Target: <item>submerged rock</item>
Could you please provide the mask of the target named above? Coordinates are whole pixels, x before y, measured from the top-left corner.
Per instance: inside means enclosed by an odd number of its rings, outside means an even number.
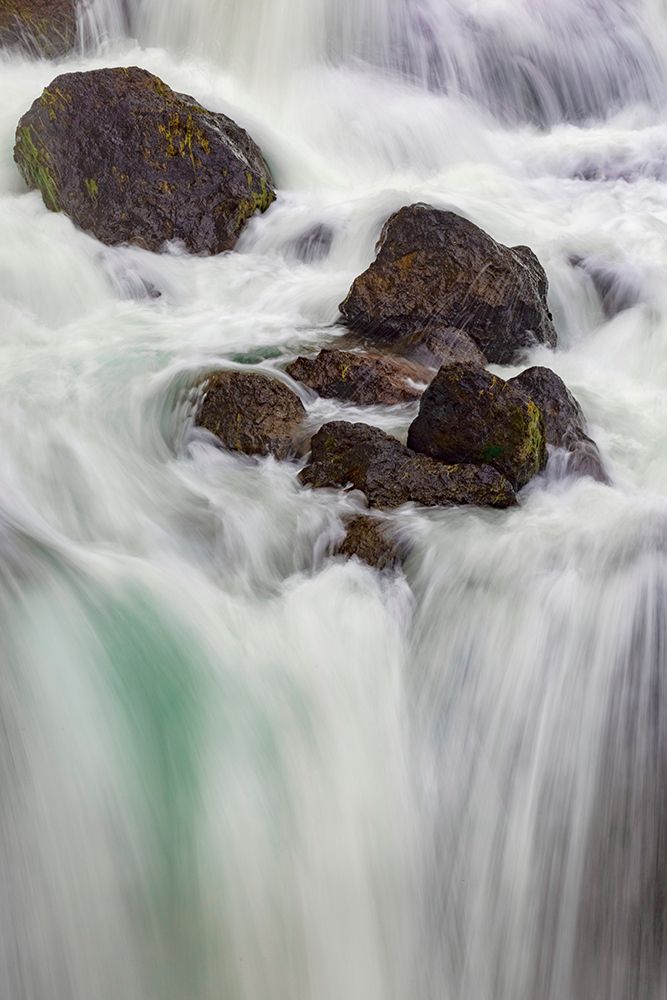
[[[430,506],[469,504],[507,508],[515,503],[514,491],[505,477],[489,465],[481,466],[467,464],[449,465],[415,453],[378,428],[361,423],[334,421],[324,425],[312,439],[310,461],[300,476],[302,484],[317,487],[352,487],[364,492],[371,507],[396,507],[411,501]]]
[[[78,226],[109,245],[128,242],[156,251],[168,240],[181,240],[192,253],[212,254],[233,248],[247,220],[257,211],[264,211],[275,198],[270,172],[259,148],[245,131],[225,115],[207,110],[190,97],[173,91],[157,77],[135,66],[67,74],[54,79],[19,122],[13,156],[29,187],[39,189],[48,209],[66,212]]]
[[[419,388],[414,383],[428,384],[433,374],[427,369],[404,359],[387,357],[377,354],[360,353],[330,349],[324,349],[314,358],[299,357],[287,367],[287,372],[295,379],[317,392],[320,396],[348,401],[361,405],[383,404],[390,405],[413,401],[421,395],[423,388]]]
[[[11,48],[16,47],[40,57],[51,58],[63,57],[74,48],[77,37],[76,0],[2,0],[0,7],[0,46]]]
[[[277,379],[259,372],[244,372],[236,370],[225,370],[210,374],[204,386],[204,398],[196,416],[196,424],[206,429],[216,436],[226,448],[250,455],[272,455],[279,459],[286,459],[297,450],[297,440],[301,424],[306,412],[298,396]]]
[[[490,464],[500,471],[517,491],[545,466],[547,458],[544,418],[537,404],[522,390],[479,367],[457,363],[442,367],[422,397],[419,413],[409,429],[408,446],[413,450],[445,462]]]
[[[346,323],[353,329],[377,336],[399,338],[415,331],[448,328],[462,330],[471,337],[491,363],[508,363],[536,344],[555,346],[557,337],[546,301],[548,285],[545,273],[534,253],[527,247],[508,248],[498,243],[474,224],[452,212],[438,210],[428,205],[418,204],[402,209],[390,217],[381,232],[376,260],[354,282],[340,309]]]
[[[341,555],[348,558],[355,557],[372,567],[381,570],[388,570],[398,567],[402,560],[403,554],[399,545],[388,533],[386,526],[379,518],[366,515],[361,515],[346,522],[347,532],[345,537],[335,551],[335,555]]]
[[[534,401],[542,412],[545,423],[546,441],[552,446],[562,448],[571,453],[568,471],[590,476],[601,482],[609,482],[597,445],[586,433],[586,421],[580,405],[557,374],[548,368],[535,366],[509,380],[508,384],[518,387]]]
[[[320,223],[311,227],[289,243],[288,248],[293,255],[305,263],[311,263],[323,260],[329,255],[334,237],[334,230],[326,224]]]

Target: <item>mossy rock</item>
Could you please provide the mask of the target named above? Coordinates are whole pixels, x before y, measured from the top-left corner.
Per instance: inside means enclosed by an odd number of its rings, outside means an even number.
[[[29,187],[39,189],[48,209],[66,212],[77,225],[107,244],[131,243],[157,251],[169,240],[181,241],[193,253],[212,254],[233,248],[246,222],[256,211],[263,212],[275,198],[271,174],[258,146],[243,129],[225,115],[207,110],[189,96],[173,92],[161,79],[135,66],[69,74],[54,79],[19,122],[14,153],[16,162]]]
[[[541,409],[545,422],[546,442],[556,448],[561,448],[569,452],[568,474],[588,476],[605,483],[609,482],[597,445],[588,435],[586,420],[580,405],[559,376],[550,369],[535,365],[510,380],[508,384],[520,389]]]
[[[314,487],[356,488],[364,493],[371,508],[394,508],[409,502],[430,506],[473,505],[507,508],[515,503],[514,491],[506,478],[490,465],[448,464],[417,454],[378,428],[361,423],[334,421],[324,425],[312,439],[310,460],[300,477],[302,484]]]
[[[70,52],[76,44],[77,32],[76,3],[72,0],[0,0],[0,46],[7,48],[18,48],[39,57],[58,58]]]
[[[248,455],[271,456],[285,460],[297,451],[300,428],[306,412],[297,395],[275,377],[259,372],[246,372],[238,370],[222,370],[210,374],[205,378],[203,399],[196,415],[196,423],[216,436],[223,447]]]
[[[492,465],[507,478],[515,489],[519,489],[544,468],[547,458],[546,435],[544,417],[538,405],[521,389],[478,366],[456,363],[442,367],[421,398],[419,414],[409,429],[408,446],[418,452],[445,462],[468,462]]]

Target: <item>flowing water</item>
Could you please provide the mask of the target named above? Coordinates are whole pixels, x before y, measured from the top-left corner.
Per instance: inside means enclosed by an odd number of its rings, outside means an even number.
[[[0,614],[0,997],[12,1000],[658,1000],[667,995],[667,15],[662,0],[92,0],[82,12],[80,52],[58,65],[1,55],[0,160]],[[271,368],[338,335],[337,305],[372,255],[380,226],[390,212],[417,199],[464,213],[506,244],[530,244],[546,266],[561,346],[529,358],[557,370],[581,402],[610,474],[612,486],[570,477],[558,453],[512,511],[403,509],[391,520],[413,546],[404,576],[386,577],[325,555],[360,498],[299,490],[296,465],[252,461],[222,452],[192,426],[192,382],[211,365],[246,363]],[[138,63],[247,127],[264,149],[280,188],[277,204],[247,227],[237,252],[209,259],[102,246],[26,191],[11,159],[17,118],[58,72]],[[363,410],[305,397],[313,425],[335,415],[372,421],[400,435],[413,417],[411,407]]]

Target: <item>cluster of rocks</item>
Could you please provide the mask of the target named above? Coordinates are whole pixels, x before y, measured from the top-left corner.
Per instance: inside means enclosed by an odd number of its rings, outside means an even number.
[[[357,489],[378,513],[411,502],[429,506],[470,504],[504,509],[516,503],[516,493],[546,466],[548,444],[571,452],[570,469],[604,479],[599,453],[587,434],[581,409],[557,375],[545,368],[533,368],[508,381],[488,372],[486,365],[516,363],[535,345],[556,346],[556,334],[547,303],[548,280],[540,263],[528,247],[504,247],[468,220],[452,212],[417,203],[393,213],[382,229],[374,261],[353,283],[339,311],[349,331],[346,349],[330,345],[313,358],[297,357],[283,375],[233,369],[206,375],[196,421],[228,448],[248,455],[271,455],[281,460],[310,453],[300,481],[312,488]],[[173,90],[151,73],[132,67],[59,75],[19,121],[14,156],[28,185],[39,190],[48,209],[66,212],[77,225],[107,244],[129,242],[156,251],[168,240],[179,240],[194,253],[213,254],[233,248],[246,222],[255,212],[266,210],[275,197],[272,175],[259,147],[234,121]],[[327,423],[308,442],[306,412],[290,378],[322,396],[362,406],[420,404],[405,443],[368,424],[339,420]],[[377,514],[355,519],[341,549],[382,566],[394,564],[399,553]]]
[[[429,506],[474,505],[504,509],[516,503],[516,493],[547,465],[547,444],[570,452],[570,471],[606,480],[599,452],[587,434],[582,409],[559,377],[548,368],[534,367],[507,381],[485,369],[488,360],[516,361],[536,342],[554,346],[556,337],[546,301],[548,281],[540,264],[527,248],[504,248],[468,220],[421,204],[400,209],[384,226],[375,262],[356,280],[341,307],[342,317],[365,345],[352,350],[325,348],[314,358],[300,357],[287,366],[287,374],[321,396],[363,405],[419,403],[419,411],[409,427],[406,444],[369,424],[340,420],[327,423],[311,438],[309,460],[300,475],[301,484],[315,488],[357,489],[364,494],[371,510],[382,512],[411,502]],[[284,457],[302,452],[305,411],[295,392],[269,373],[229,371],[209,377],[197,420],[228,447],[249,453]],[[395,564],[401,553],[377,515],[354,518],[341,549],[381,568]]]

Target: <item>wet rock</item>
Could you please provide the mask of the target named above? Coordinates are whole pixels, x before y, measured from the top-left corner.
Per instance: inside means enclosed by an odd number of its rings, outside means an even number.
[[[324,349],[314,358],[299,357],[287,367],[287,372],[296,380],[306,385],[323,397],[340,399],[362,405],[384,404],[390,405],[413,401],[421,396],[423,385],[430,381],[432,374],[428,369],[403,359],[387,357],[381,355]],[[413,383],[423,383],[421,388]]]
[[[208,111],[189,96],[175,93],[157,77],[135,66],[67,74],[54,79],[19,122],[13,156],[29,187],[39,189],[48,209],[66,212],[76,224],[108,245],[129,242],[156,251],[168,240],[180,240],[193,253],[212,254],[233,248],[247,220],[257,211],[264,211],[275,198],[271,176],[259,148],[242,128],[225,115]]]
[[[393,508],[412,501],[428,506],[467,504],[507,508],[515,502],[514,492],[506,478],[489,465],[481,466],[467,464],[449,465],[415,453],[378,428],[361,423],[334,421],[324,425],[312,439],[310,464],[301,472],[302,484],[317,487],[352,487],[364,492],[371,507]]]
[[[419,413],[408,431],[408,446],[415,451],[449,463],[478,463],[491,464],[505,476],[515,489],[520,489],[546,465],[547,455],[544,419],[538,406],[519,388],[476,366],[458,363],[442,367],[422,397]]]
[[[469,335],[465,331],[450,327],[437,330],[416,331],[402,338],[396,343],[396,348],[402,354],[426,366],[439,368],[443,365],[459,361],[486,366],[488,360]]]
[[[244,372],[236,370],[225,370],[210,374],[204,386],[205,395],[196,417],[196,423],[216,436],[226,448],[249,455],[272,455],[279,459],[285,459],[296,452],[301,422],[305,416],[305,410],[298,396],[277,379],[259,372]]]
[[[565,449],[571,453],[568,471],[591,476],[602,483],[608,480],[597,445],[586,433],[586,420],[579,404],[557,374],[548,368],[536,366],[528,369],[507,382],[528,395],[542,411],[545,423],[546,441],[552,446]]]
[[[420,330],[452,328],[466,331],[491,363],[509,363],[537,343],[555,346],[557,337],[546,302],[548,284],[545,273],[534,254],[526,247],[508,248],[498,243],[471,222],[451,212],[438,210],[428,205],[418,204],[402,209],[390,217],[381,232],[376,260],[354,282],[340,309],[346,323],[353,329],[379,336],[398,338]]]
[[[20,48],[24,51],[40,57],[51,58],[63,57],[74,48],[77,37],[77,20],[74,0],[2,0],[0,7],[0,46],[10,48]]]
[[[347,521],[347,534],[334,553],[348,558],[356,557],[370,566],[379,570],[389,570],[398,567],[402,560],[403,554],[399,545],[388,533],[386,525],[378,518],[366,515],[362,515]]]

